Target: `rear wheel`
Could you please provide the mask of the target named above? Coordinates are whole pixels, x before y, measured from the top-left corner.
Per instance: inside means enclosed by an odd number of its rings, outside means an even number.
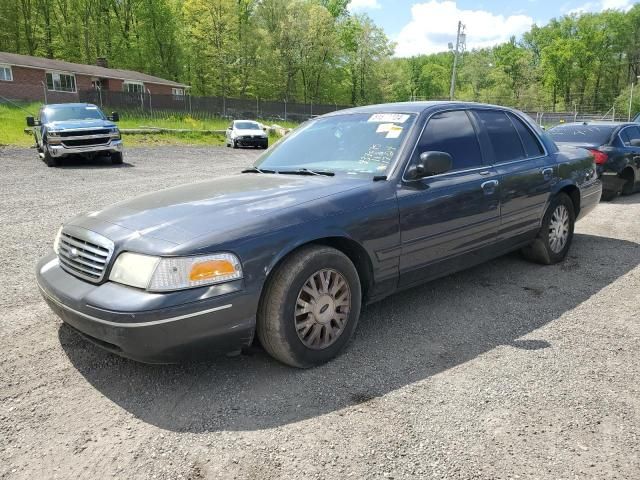
[[[541,228],[536,239],[528,246],[523,249],[523,253],[525,257],[532,261],[543,264],[554,264],[561,261],[566,257],[572,241],[574,231],[575,217],[575,213],[573,204],[569,196],[564,193],[560,193],[553,199],[544,216]]]
[[[629,168],[623,171],[621,177],[626,180],[622,187],[621,194],[624,195],[630,195],[634,193],[635,189],[635,176],[633,170]]]
[[[306,368],[322,364],[334,358],[346,345],[354,332],[360,312],[361,302],[361,287],[357,270],[348,257],[338,250],[328,247],[314,245],[304,247],[290,255],[272,274],[265,288],[258,313],[257,324],[257,335],[265,350],[276,359],[290,366]]]

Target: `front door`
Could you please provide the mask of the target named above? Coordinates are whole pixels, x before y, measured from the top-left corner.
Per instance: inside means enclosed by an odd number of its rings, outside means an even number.
[[[484,247],[494,243],[500,221],[499,206],[500,187],[496,171],[483,163],[475,126],[467,111],[457,110],[438,113],[431,117],[413,153],[411,161],[415,163],[424,151],[441,151],[450,154],[453,160],[453,168],[449,172],[413,181],[403,181],[398,191],[398,199],[401,233],[400,286],[404,287],[427,280],[464,267],[468,263],[474,263],[473,258]]]

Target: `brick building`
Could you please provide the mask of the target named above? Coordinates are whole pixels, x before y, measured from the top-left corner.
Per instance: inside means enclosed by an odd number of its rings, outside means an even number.
[[[79,101],[79,92],[100,88],[104,91],[136,93],[149,93],[153,95],[172,95],[174,99],[185,95],[189,87],[187,85],[138,72],[108,68],[105,59],[98,59],[97,65],[88,65],[31,56],[0,52],[0,96],[15,100],[46,101],[50,104]]]

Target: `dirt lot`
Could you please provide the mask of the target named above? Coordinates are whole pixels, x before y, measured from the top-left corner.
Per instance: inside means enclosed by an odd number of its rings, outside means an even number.
[[[125,166],[73,164],[65,168],[51,170],[35,159],[34,150],[0,149],[0,266],[0,478],[258,478],[472,478],[627,479],[640,477],[640,194],[600,205],[592,215],[579,224],[570,257],[559,266],[543,267],[527,263],[515,254],[392,297],[365,310],[354,341],[342,357],[325,366],[304,372],[281,366],[262,352],[205,363],[176,366],[145,366],[102,352],[64,327],[39,296],[33,274],[35,261],[49,250],[58,224],[75,214],[146,192],[203,178],[235,172],[252,161],[257,152],[184,147],[129,150]]]

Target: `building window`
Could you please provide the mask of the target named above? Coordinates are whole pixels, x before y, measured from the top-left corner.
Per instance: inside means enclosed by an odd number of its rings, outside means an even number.
[[[184,95],[184,89],[182,88],[172,88],[172,95],[175,97],[183,97]]]
[[[133,82],[125,81],[123,84],[124,92],[129,93],[144,93],[144,84],[140,82]]]
[[[12,72],[11,66],[7,65],[0,65],[0,81],[13,81]]]
[[[51,91],[69,92],[76,93],[76,83],[75,76],[72,74],[52,72],[46,72],[46,77],[47,89]]]

